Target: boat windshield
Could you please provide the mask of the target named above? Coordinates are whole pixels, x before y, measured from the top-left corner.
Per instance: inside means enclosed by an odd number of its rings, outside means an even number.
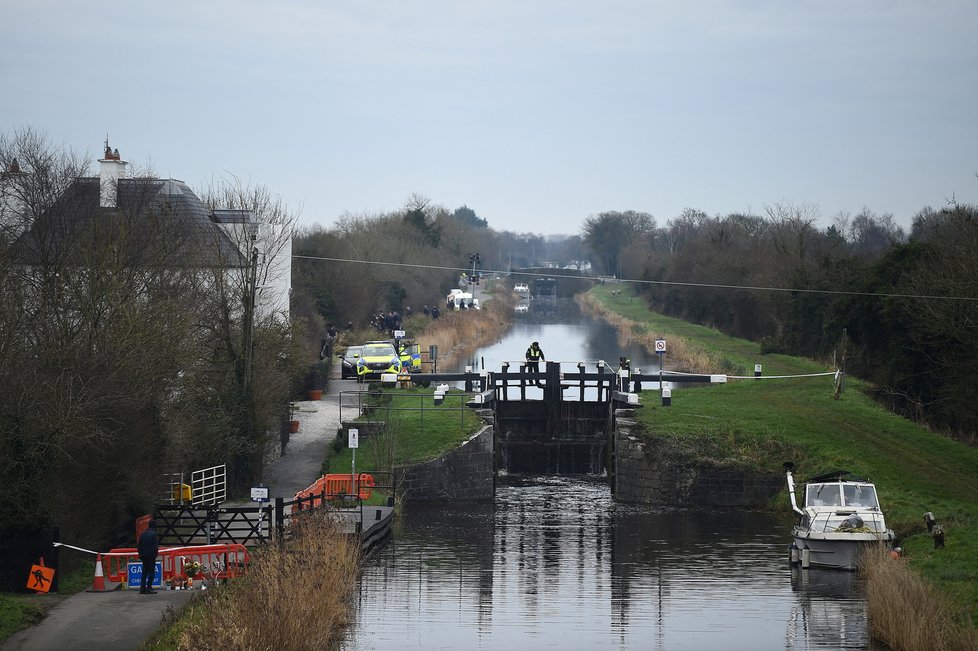
[[[875,487],[871,485],[859,484],[847,484],[843,486],[844,490],[845,505],[850,506],[874,508],[879,508]]]
[[[806,494],[806,506],[842,506],[840,486],[837,482],[830,484],[808,484]]]

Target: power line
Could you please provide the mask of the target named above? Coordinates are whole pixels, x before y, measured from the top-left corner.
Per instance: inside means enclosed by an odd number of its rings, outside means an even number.
[[[729,289],[786,293],[798,293],[840,296],[859,296],[883,298],[897,298],[978,302],[978,297],[965,297],[876,292],[864,292],[844,290],[818,289],[747,285],[651,280],[625,279],[614,279],[616,283],[643,285],[674,286],[696,288]],[[467,272],[467,268],[421,264],[364,260],[331,257],[300,255],[293,255],[292,259],[350,263],[445,271]],[[580,279],[601,280],[596,277],[551,273],[518,271],[521,276],[571,279]],[[504,270],[483,269],[483,273],[508,274],[512,271]]]

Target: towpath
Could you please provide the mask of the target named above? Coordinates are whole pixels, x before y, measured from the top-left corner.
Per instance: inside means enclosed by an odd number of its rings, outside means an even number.
[[[2,646],[3,651],[50,651],[56,649],[84,651],[129,651],[135,649],[156,633],[167,614],[178,611],[188,603],[195,591],[159,591],[154,595],[141,595],[135,590],[95,593],[82,592],[68,597],[53,607],[39,624],[14,634]],[[292,434],[284,455],[267,465],[265,476],[270,495],[289,498],[320,476],[320,467],[326,451],[340,425],[339,392],[345,388],[355,388],[355,382],[340,380],[338,376],[338,364],[334,364],[331,380],[322,400],[296,402],[300,431]]]

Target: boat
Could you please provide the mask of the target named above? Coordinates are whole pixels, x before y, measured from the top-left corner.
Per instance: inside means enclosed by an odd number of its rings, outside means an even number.
[[[866,548],[877,544],[889,549],[895,537],[893,531],[887,528],[879,503],[875,485],[844,470],[830,472],[812,478],[805,482],[803,506],[799,507],[795,493],[795,485],[792,473],[793,464],[785,463],[785,470],[791,506],[800,519],[792,528],[793,545],[791,551],[791,559],[806,568],[810,565],[847,570],[857,570],[860,553]]]

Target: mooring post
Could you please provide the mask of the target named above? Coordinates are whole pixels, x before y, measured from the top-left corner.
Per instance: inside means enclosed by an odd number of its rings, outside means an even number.
[[[526,388],[527,382],[526,371],[527,367],[525,363],[520,365],[520,400],[525,402],[526,398]]]

